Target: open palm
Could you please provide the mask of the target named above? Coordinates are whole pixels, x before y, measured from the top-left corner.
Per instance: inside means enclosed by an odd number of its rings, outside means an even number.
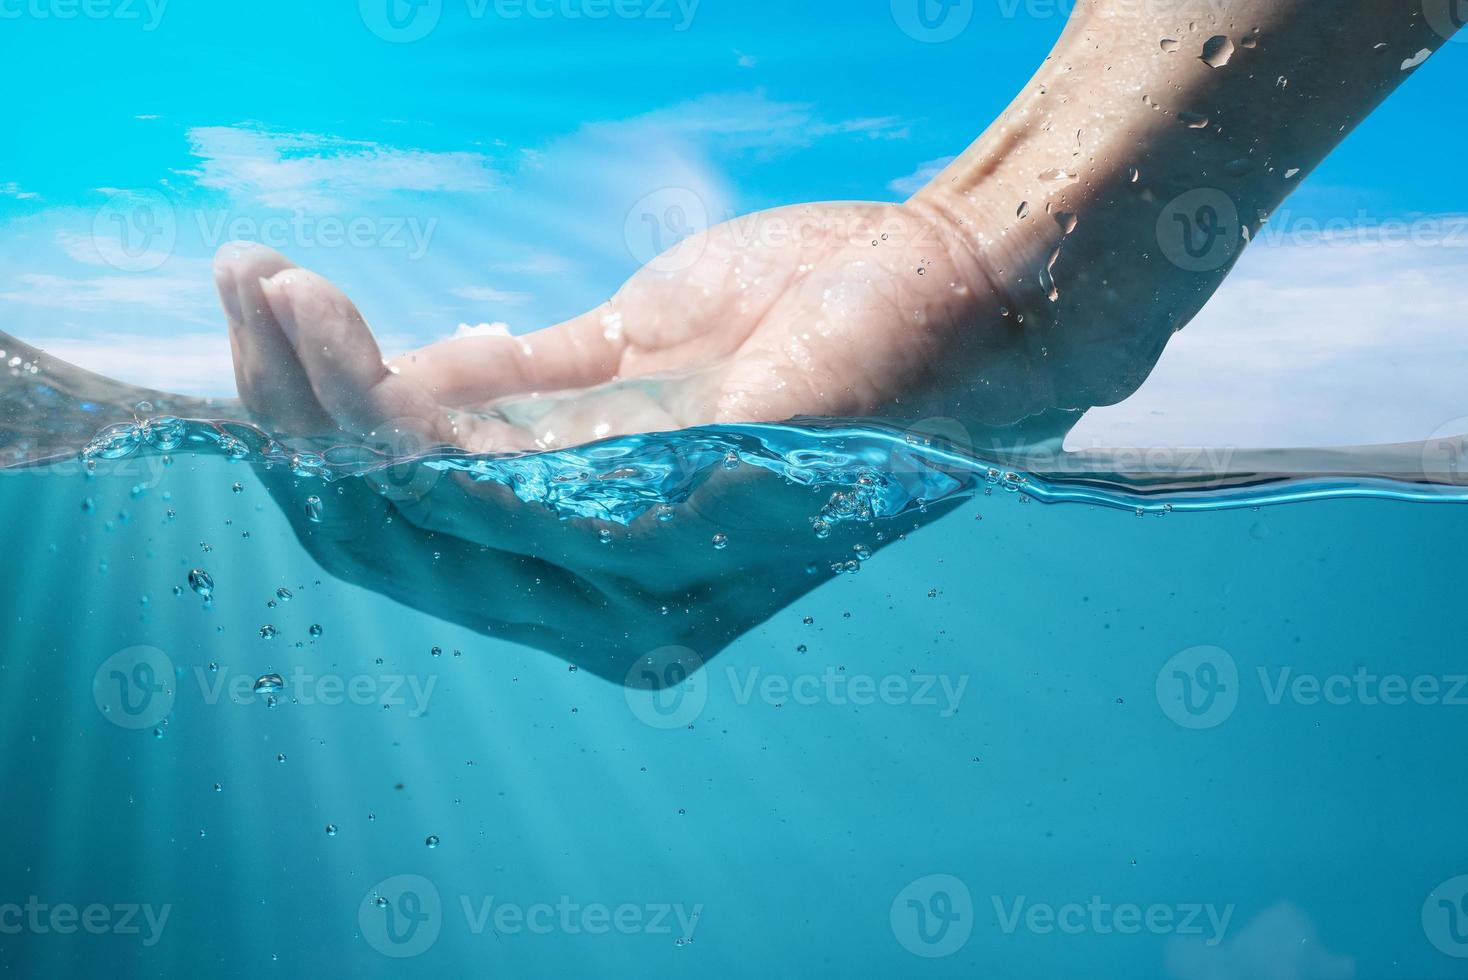
[[[686,240],[639,272],[603,307],[526,337],[474,336],[448,340],[386,364],[362,316],[342,293],[323,279],[258,246],[225,246],[217,260],[217,281],[229,320],[240,393],[252,414],[274,430],[301,435],[348,432],[395,451],[438,443],[480,452],[518,452],[574,445],[623,433],[670,430],[711,423],[775,421],[802,415],[928,417],[946,396],[949,370],[973,351],[976,323],[1002,315],[976,264],[955,260],[942,224],[904,206],[830,205],[769,212]],[[652,650],[680,644],[704,658],[853,559],[880,546],[868,531],[846,526],[821,539],[810,527],[825,500],[761,471],[744,468],[709,478],[670,522],[648,514],[628,527],[561,518],[546,508],[522,503],[502,486],[422,471],[407,480],[335,483],[313,520],[303,504],[320,486],[279,473],[262,474],[309,548],[331,571],[430,612],[551,650],[619,680]],[[494,589],[464,588],[465,582],[496,582]]]

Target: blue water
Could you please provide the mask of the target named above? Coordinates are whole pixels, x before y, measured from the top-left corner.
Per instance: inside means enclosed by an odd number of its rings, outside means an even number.
[[[1460,489],[1378,472],[1208,476],[1025,470],[944,443],[857,422],[711,429],[512,460],[429,452],[407,462],[343,447],[281,445],[248,426],[141,413],[59,453],[67,439],[12,427],[7,453],[50,461],[0,470],[6,533],[0,697],[6,847],[0,857],[0,969],[10,976],[473,976],[1411,978],[1468,977],[1468,790],[1459,764],[1468,718],[1461,595],[1468,517]],[[354,583],[326,572],[309,550],[340,500],[385,469],[401,488],[435,478],[493,481],[586,537],[664,517],[671,536],[700,482],[728,469],[772,474],[807,497],[809,542],[850,534],[867,543],[848,562],[820,567],[742,517],[697,560],[726,561],[728,586],[768,572],[768,554],[790,552],[779,599],[738,637],[625,659],[513,640],[492,625],[430,616],[386,597],[428,573],[387,549],[393,582]],[[511,621],[528,599],[489,575],[431,578],[432,588],[494,599],[485,620]],[[617,532],[603,548],[643,548],[650,563],[694,560]],[[320,503],[314,514],[282,503],[282,486]],[[604,616],[608,644],[633,610]]]

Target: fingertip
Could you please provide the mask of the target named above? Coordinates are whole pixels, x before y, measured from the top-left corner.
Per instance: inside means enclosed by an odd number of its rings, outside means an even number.
[[[234,241],[221,246],[216,252],[213,262],[215,283],[227,315],[236,324],[243,324],[248,318],[249,309],[251,305],[248,287],[262,278],[267,278],[295,266],[288,258],[270,248],[246,241]]]

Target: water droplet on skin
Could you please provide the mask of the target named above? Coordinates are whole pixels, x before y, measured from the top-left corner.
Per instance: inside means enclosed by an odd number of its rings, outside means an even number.
[[[211,575],[202,569],[195,568],[188,574],[188,584],[192,590],[203,598],[208,599],[212,597],[215,587]]]
[[[1428,60],[1432,53],[1430,49],[1424,48],[1415,55],[1403,62],[1400,69],[1405,72],[1416,68]]]
[[[1169,53],[1173,53],[1180,49],[1180,42],[1174,39],[1166,38],[1161,40],[1160,45],[1162,51]]]
[[[284,681],[280,674],[264,674],[258,678],[253,687],[253,691],[258,694],[276,694],[284,689]]]
[[[262,639],[269,640],[274,638],[277,634],[277,630],[273,625],[265,624],[260,627],[259,631],[259,635]]]
[[[283,753],[279,753],[276,757],[276,762],[282,764],[286,762],[288,757]]]
[[[237,482],[232,485],[232,492],[236,494],[242,493],[243,487],[241,483]]]
[[[1301,172],[1299,168],[1291,168],[1286,171],[1285,176],[1286,179],[1293,179]]]
[[[1029,213],[1029,206],[1027,201],[1025,202],[1021,202],[1017,210],[1016,215],[1019,219],[1023,219],[1027,217]]]
[[[1210,122],[1210,117],[1204,114],[1187,111],[1179,113],[1179,120],[1187,127],[1191,129],[1199,129],[1206,128]]]
[[[1232,40],[1225,35],[1218,35],[1210,38],[1205,42],[1201,59],[1206,64],[1216,69],[1226,66],[1234,55],[1236,49]]]
[[[613,538],[612,531],[605,529],[603,529],[598,532],[598,541],[603,545],[608,545],[612,543]]]
[[[1039,180],[1056,183],[1070,183],[1077,180],[1077,175],[1059,168],[1043,171],[1039,176]]]
[[[425,840],[425,845],[430,849],[434,849],[438,847],[440,843],[440,838],[436,835],[430,835]]]
[[[1060,227],[1063,234],[1068,235],[1073,233],[1078,223],[1078,217],[1074,213],[1066,212],[1060,212],[1055,215],[1055,220]]]
[[[1128,171],[1129,182],[1136,183],[1140,180],[1140,170],[1136,167],[1131,167]]]
[[[438,645],[431,648],[430,655],[435,658],[441,657],[442,653],[442,649]]]
[[[319,496],[313,495],[306,500],[305,507],[305,513],[308,519],[315,523],[320,523],[322,519],[322,502]]]
[[[293,598],[293,594],[282,586],[276,590],[276,597],[282,602],[290,602]]]
[[[335,824],[328,824],[325,828],[326,835],[330,837],[334,837],[337,835],[338,829]]]
[[[713,547],[717,550],[724,550],[728,544],[728,539],[726,534],[721,532],[715,534],[712,539]]]
[[[323,633],[323,627],[319,624],[312,624],[309,629],[309,634],[314,638],[319,638]]]

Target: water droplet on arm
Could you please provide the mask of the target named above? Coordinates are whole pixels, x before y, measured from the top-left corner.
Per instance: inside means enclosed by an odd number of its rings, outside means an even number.
[[[1201,59],[1206,64],[1215,69],[1225,67],[1234,55],[1236,48],[1231,39],[1226,36],[1220,35],[1209,38],[1205,43]]]

